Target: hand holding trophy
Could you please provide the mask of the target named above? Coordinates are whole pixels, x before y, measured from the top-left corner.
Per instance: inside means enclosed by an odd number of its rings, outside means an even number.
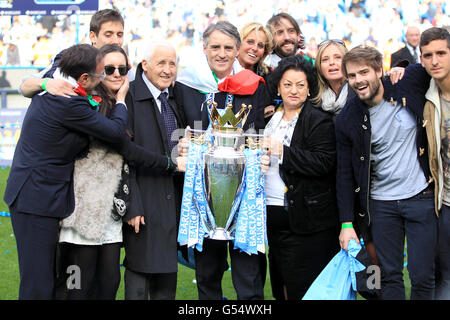
[[[269,155],[263,155],[261,135],[243,133],[243,128],[252,107],[242,104],[241,110],[234,115],[231,103],[224,109],[217,109],[217,104],[213,102],[208,105],[210,120],[210,129],[205,131],[186,129],[186,137],[181,140],[179,146],[179,154],[188,157],[187,161],[178,240],[181,245],[195,246],[200,249],[203,238],[234,241],[235,246],[250,254],[256,254],[265,251],[266,235],[264,177],[262,169],[269,166]]]

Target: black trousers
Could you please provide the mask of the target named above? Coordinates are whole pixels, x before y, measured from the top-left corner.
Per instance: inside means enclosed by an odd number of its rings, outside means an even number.
[[[310,234],[297,234],[292,232],[289,226],[289,219],[287,211],[281,206],[267,206],[267,226],[269,250],[269,268],[272,290],[274,298],[278,300],[298,300],[302,298],[313,282],[323,269],[340,249],[339,240],[339,229],[338,227]]]
[[[16,211],[14,207],[10,208],[11,214],[11,220],[17,244],[20,278],[19,299],[24,300],[45,300],[54,299],[55,295],[55,285],[56,269],[55,262],[56,248],[58,241],[59,223],[60,219],[29,214]]]
[[[66,286],[67,300],[115,300],[116,295],[120,282],[121,277],[120,272],[120,253],[121,243],[115,243],[100,245],[80,245],[69,243],[61,243],[60,247],[64,257],[66,266],[78,266],[80,273],[80,287],[73,286],[72,288]]]
[[[124,276],[125,290],[125,300],[175,300],[177,280],[177,273],[142,273],[133,271],[128,268],[126,268]]]
[[[203,251],[194,250],[195,255],[196,275],[199,299],[202,300],[222,300],[223,297],[221,283],[224,272],[228,269],[227,254],[227,246],[230,246],[231,269],[233,285],[236,291],[238,300],[264,300],[264,293],[265,263],[262,262],[265,255],[260,254],[256,255],[249,255],[238,250],[234,250],[232,242],[228,241],[204,239],[203,246]]]

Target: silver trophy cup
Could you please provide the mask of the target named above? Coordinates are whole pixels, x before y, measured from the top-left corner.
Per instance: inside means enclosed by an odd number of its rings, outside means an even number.
[[[244,142],[244,137],[240,134],[225,133],[218,131],[213,131],[213,145],[205,155],[204,161],[205,165],[204,171],[206,195],[209,207],[214,217],[214,222],[215,226],[214,230],[210,230],[210,239],[221,240],[232,240],[235,223],[235,217],[232,208],[241,189],[245,168],[245,158],[241,147]],[[212,226],[212,222],[204,221],[205,225]]]
[[[245,169],[245,156],[243,151],[246,146],[246,136],[242,130],[244,124],[247,119],[251,106],[242,105],[241,109],[238,113],[234,114],[230,103],[221,114],[217,109],[217,104],[213,101],[208,107],[211,126],[209,149],[204,156],[204,178],[205,196],[212,215],[202,215],[202,222],[208,232],[208,238],[218,240],[233,240],[236,223],[236,216],[238,209],[233,211],[233,207],[241,190]],[[206,134],[203,130],[199,138],[200,131],[190,129],[191,133],[194,137],[191,140],[198,143],[204,143]]]

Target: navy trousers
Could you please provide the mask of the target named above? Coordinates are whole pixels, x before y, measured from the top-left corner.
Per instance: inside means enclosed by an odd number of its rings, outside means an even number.
[[[443,300],[450,300],[450,207],[443,205],[439,216],[438,245],[438,254],[436,260],[436,299]]]
[[[10,208],[11,214],[11,220],[17,244],[20,278],[19,299],[24,300],[45,300],[54,299],[55,295],[55,281],[56,271],[55,264],[56,248],[58,241],[59,223],[60,219],[17,212],[14,208]]]
[[[434,193],[428,189],[408,199],[388,201],[370,200],[371,228],[373,239],[381,269],[381,299],[386,300],[405,300],[405,290],[403,278],[405,235],[407,242],[407,267],[411,281],[411,300],[426,300],[434,298],[435,280],[434,263],[437,246],[437,219],[434,209]]]

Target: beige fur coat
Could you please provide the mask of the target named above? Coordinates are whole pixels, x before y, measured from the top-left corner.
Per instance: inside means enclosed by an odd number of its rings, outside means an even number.
[[[74,170],[75,211],[61,222],[62,227],[72,228],[85,238],[98,241],[103,239],[107,225],[111,220],[111,213],[113,209],[114,201],[114,195],[120,186],[123,161],[123,157],[97,140],[93,139],[90,145],[88,155],[84,158],[76,160]]]

